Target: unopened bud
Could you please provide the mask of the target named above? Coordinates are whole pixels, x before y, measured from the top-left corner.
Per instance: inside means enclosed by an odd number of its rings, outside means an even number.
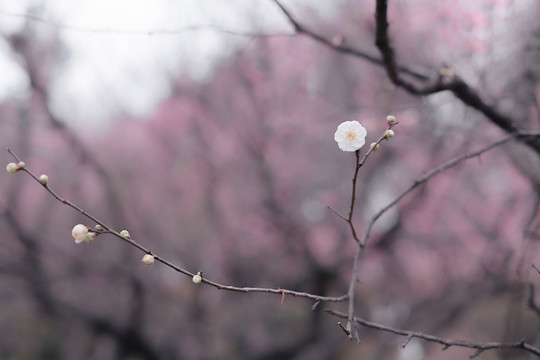
[[[193,283],[197,284],[201,283],[202,279],[202,274],[203,273],[199,272],[197,274],[192,277],[192,279]]]
[[[372,150],[375,151],[379,150],[380,147],[378,143],[371,143],[370,147],[374,149]]]
[[[84,241],[86,241],[88,243],[92,242],[95,238],[97,235],[97,234],[92,232],[88,232],[84,237]]]
[[[384,137],[387,141],[389,139],[395,135],[393,130],[386,130],[385,135],[384,133]]]
[[[18,168],[17,164],[16,164],[12,162],[10,163],[8,163],[8,165],[6,167],[7,172],[11,174],[15,174],[17,172]]]
[[[17,166],[18,166],[18,169],[21,170],[25,168],[25,163],[22,161],[20,161]]]
[[[152,255],[148,254],[144,255],[141,261],[145,264],[148,265],[152,265],[154,263],[155,259]]]
[[[103,226],[99,224],[96,224],[98,225],[94,225],[96,226],[94,227],[96,231],[103,231]]]
[[[48,176],[44,174],[42,174],[41,176],[40,174],[39,181],[42,185],[46,185],[48,182]]]
[[[127,239],[130,239],[131,238],[129,232],[126,230],[122,230],[120,233],[121,236]]]
[[[387,120],[387,124],[390,125],[394,124],[396,121],[396,120],[395,116],[391,115],[388,115],[386,119]]]

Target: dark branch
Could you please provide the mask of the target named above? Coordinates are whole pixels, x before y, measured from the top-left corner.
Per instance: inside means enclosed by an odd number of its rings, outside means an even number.
[[[470,348],[477,350],[469,358],[473,358],[479,355],[484,351],[494,349],[522,349],[538,356],[540,356],[540,349],[529,344],[522,340],[515,342],[499,342],[475,343],[467,341],[446,339],[424,333],[399,329],[371,322],[357,317],[353,317],[354,322],[363,326],[374,329],[407,337],[407,342],[413,338],[417,338],[432,342],[438,343],[444,345],[444,349],[453,346]],[[348,318],[348,314],[328,309],[326,311],[330,314],[344,319]]]
[[[382,60],[375,55],[369,54],[368,52],[355,49],[339,44],[335,44],[331,41],[316,33],[308,29],[297,21],[292,15],[278,0],[274,0],[274,1],[292,25],[296,33],[305,35],[330,48],[342,53],[351,55],[365,60],[369,62],[380,66],[384,64]],[[421,81],[429,80],[429,77],[417,71],[412,70],[404,66],[400,66],[399,71]]]
[[[428,95],[443,91],[450,91],[465,104],[479,111],[502,129],[509,133],[513,133],[521,130],[516,124],[514,119],[501,113],[481,99],[480,95],[458,76],[454,76],[448,81],[444,82],[440,79],[434,84],[421,87],[414,84],[406,80],[400,75],[393,49],[391,45],[388,33],[387,6],[387,0],[377,0],[375,17],[376,21],[376,39],[375,43],[381,54],[386,71],[390,79],[395,85],[403,88],[410,93],[417,95]],[[540,141],[536,140],[525,143],[540,154]]]
[[[474,89],[458,76],[447,78],[443,82],[439,76],[434,83],[426,85],[424,84],[432,78],[419,72],[398,64],[391,46],[388,33],[387,0],[376,0],[376,39],[375,43],[381,54],[381,58],[366,52],[339,45],[308,29],[297,20],[278,0],[274,0],[293,27],[296,32],[307,36],[322,44],[342,53],[348,54],[385,68],[389,77],[395,85],[404,89],[408,92],[415,95],[424,96],[444,91],[449,91],[463,103],[468,106],[477,110],[506,132],[511,133],[521,131],[514,119],[496,110],[493,105],[486,103]],[[540,154],[540,140],[523,142]],[[403,75],[407,75],[423,83],[423,86],[419,86],[403,78]]]

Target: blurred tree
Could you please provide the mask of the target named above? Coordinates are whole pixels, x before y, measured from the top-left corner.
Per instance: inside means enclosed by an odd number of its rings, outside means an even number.
[[[532,1],[443,1],[393,2],[388,6],[389,38],[385,38],[383,1],[341,2],[332,20],[317,16],[317,5],[277,4],[295,29],[291,36],[256,36],[217,68],[209,82],[195,83],[181,70],[171,76],[171,93],[145,122],[119,116],[101,133],[71,128],[68,119],[60,119],[51,108],[51,79],[61,71],[61,28],[43,32],[43,25],[30,19],[20,32],[3,37],[28,76],[28,96],[2,102],[2,142],[16,150],[33,170],[48,173],[52,189],[119,230],[127,228],[134,239],[177,265],[223,284],[289,289],[327,296],[346,294],[357,248],[347,224],[327,207],[345,215],[349,209],[355,155],[340,151],[331,137],[340,121],[358,119],[368,130],[367,145],[386,130],[385,117],[392,112],[399,121],[394,139],[384,141],[359,172],[353,221],[358,232],[363,234],[373,216],[427,171],[459,155],[482,148],[515,129],[538,130],[538,7]],[[1,316],[0,359],[246,359],[379,359],[466,358],[476,350],[452,346],[442,353],[440,344],[413,340],[401,349],[406,337],[361,327],[359,333],[362,344],[351,343],[335,323],[345,321],[323,311],[327,308],[347,313],[347,303],[320,303],[281,295],[233,293],[198,284],[159,264],[147,267],[140,263],[141,253],[108,235],[100,235],[93,244],[73,244],[68,232],[77,222],[92,226],[83,216],[58,203],[27,176],[0,176],[3,245],[0,251],[0,301],[6,310]],[[538,347],[538,306],[525,284],[539,284],[540,276],[530,265],[537,263],[539,159],[536,140],[519,138],[438,174],[408,195],[376,222],[362,253],[355,292],[355,316],[398,329],[411,329],[450,339],[464,339],[475,343],[524,341]],[[480,352],[478,359],[531,358],[531,353],[521,350]]]

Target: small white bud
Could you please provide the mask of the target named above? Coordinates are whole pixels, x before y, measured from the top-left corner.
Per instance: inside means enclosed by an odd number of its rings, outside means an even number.
[[[370,147],[374,149],[372,150],[375,151],[379,150],[380,147],[378,143],[371,143]]]
[[[129,232],[126,230],[122,230],[120,233],[121,236],[127,239],[130,239],[131,238]]]
[[[8,165],[6,167],[7,172],[11,174],[14,174],[19,170],[17,164],[16,164],[12,162],[10,163],[8,163]]]
[[[98,224],[96,225],[94,226],[96,227],[94,227],[96,231],[103,231],[103,229],[102,225]]]
[[[393,130],[386,130],[385,135],[384,133],[384,138],[387,140],[394,136],[395,134]]]
[[[396,121],[396,120],[395,116],[391,115],[388,115],[386,119],[387,120],[387,124],[390,125],[394,124]]]
[[[48,176],[44,174],[42,174],[41,176],[40,174],[39,181],[42,185],[46,185],[48,182]]]
[[[144,255],[141,261],[145,264],[148,265],[152,265],[154,263],[155,259],[152,255],[148,254]]]
[[[18,166],[18,169],[21,170],[25,168],[25,163],[22,161],[20,161],[17,166]]]
[[[193,283],[197,284],[201,283],[202,279],[202,274],[203,273],[199,272],[197,274],[192,277],[192,279]]]
[[[97,234],[92,232],[88,232],[84,237],[84,241],[86,241],[88,243],[92,242],[95,238],[97,235]]]

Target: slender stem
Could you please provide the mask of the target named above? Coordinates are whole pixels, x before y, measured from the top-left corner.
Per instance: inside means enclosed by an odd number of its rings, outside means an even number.
[[[359,170],[365,163],[370,154],[372,153],[377,145],[385,139],[386,131],[391,129],[400,122],[395,121],[387,126],[387,128],[381,137],[375,142],[361,159],[359,150],[355,151],[356,162],[355,163],[355,169],[352,181],[352,187],[350,204],[348,217],[344,217],[332,209],[337,215],[348,223],[353,239],[357,242],[358,246],[353,262],[353,267],[350,279],[347,293],[348,299],[348,313],[347,324],[345,329],[350,339],[354,338],[353,330],[354,302],[355,287],[358,280],[358,273],[359,265],[365,242],[366,241],[360,241],[355,227],[352,220],[355,206],[356,196],[356,188]]]

